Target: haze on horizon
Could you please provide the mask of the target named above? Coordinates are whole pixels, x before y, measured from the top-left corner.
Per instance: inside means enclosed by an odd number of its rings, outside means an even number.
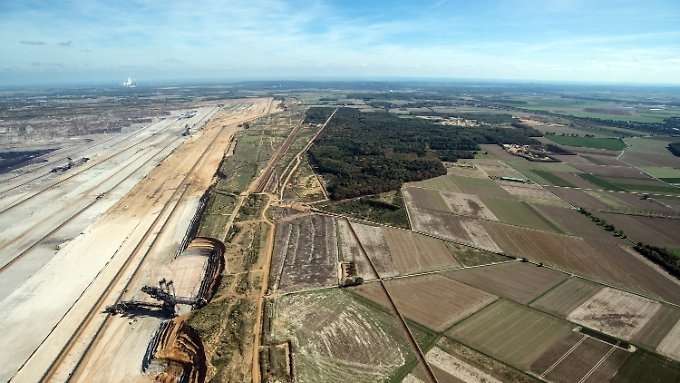
[[[237,80],[258,79],[345,79],[434,78],[680,85],[680,3],[673,0],[630,1],[612,0],[481,1],[443,0],[421,2],[405,1],[322,1],[248,0],[187,2],[183,1],[120,1],[116,2],[71,0],[59,2],[26,1],[0,2],[0,87],[58,83],[119,82],[130,76],[145,81]]]

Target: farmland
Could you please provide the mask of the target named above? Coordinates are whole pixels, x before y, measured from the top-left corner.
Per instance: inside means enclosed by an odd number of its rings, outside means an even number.
[[[621,150],[625,148],[625,144],[621,139],[617,138],[589,137],[581,136],[559,135],[553,134],[547,136],[550,140],[558,144],[570,146],[610,150]]]

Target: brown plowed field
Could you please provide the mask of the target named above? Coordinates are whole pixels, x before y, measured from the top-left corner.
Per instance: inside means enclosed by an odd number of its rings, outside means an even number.
[[[580,278],[572,277],[566,281],[539,298],[530,305],[539,309],[565,318],[569,313],[602,289],[602,286]]]
[[[534,208],[540,212],[543,217],[559,227],[565,233],[586,238],[594,238],[604,240],[609,240],[614,241],[615,237],[595,224],[587,217],[574,209],[566,209],[557,207],[541,205],[533,205]],[[623,242],[618,243],[623,245]]]
[[[671,330],[676,323],[680,320],[680,309],[667,305],[662,305],[661,307],[647,323],[633,338],[634,341],[651,349],[655,349]]]
[[[625,350],[617,349],[600,365],[584,383],[597,383],[613,381],[619,370],[624,364],[633,354]]]
[[[439,275],[429,275],[392,280],[385,283],[399,311],[408,318],[438,332],[444,331],[454,323],[472,314],[495,300],[496,297],[481,290],[457,282]],[[383,290],[377,284],[366,284],[353,289],[353,291],[384,306],[389,308],[389,303],[384,295]]]
[[[506,254],[538,261],[597,280],[655,295],[675,303],[680,303],[680,294],[678,294],[678,284],[662,275],[654,268],[639,258],[632,255],[623,249],[612,245],[611,241],[584,240],[578,237],[568,236],[516,227],[488,221],[483,223],[493,239],[503,250]]]
[[[625,292],[605,287],[566,316],[569,320],[625,340],[631,340],[648,322],[661,307],[660,303]]]
[[[575,166],[576,168],[585,173],[589,173],[598,176],[639,179],[650,180],[653,179],[637,169],[626,166],[609,166],[587,165],[580,164]]]
[[[521,305],[504,300],[499,300],[446,332],[446,335],[484,353],[520,369],[526,370],[546,351],[552,347],[555,343],[572,334],[572,326],[563,321]]]
[[[585,155],[579,155],[584,158],[585,158],[592,163],[596,165],[615,166],[626,166],[625,163],[619,160],[614,156],[604,155],[590,154]]]
[[[533,299],[565,279],[568,275],[548,269],[535,266],[531,264],[518,262],[510,262],[489,266],[449,272],[443,274],[447,277],[512,300],[522,303],[527,303]]]
[[[581,190],[555,187],[548,187],[546,188],[564,200],[576,207],[581,207],[590,210],[600,210],[607,209],[608,205],[599,199]]]
[[[598,215],[605,220],[619,229],[623,230],[632,241],[647,243],[662,247],[680,248],[680,219],[661,218],[605,213],[599,213]]]
[[[613,346],[609,344],[589,338],[584,341],[568,356],[561,362],[549,373],[545,377],[550,381],[557,383],[568,383],[577,382],[585,376],[596,364]]]
[[[555,364],[562,356],[579,343],[579,341],[585,341],[585,336],[579,332],[572,331],[571,333],[557,341],[540,356],[530,367],[530,371],[540,376]]]
[[[388,228],[384,228],[384,237],[390,252],[393,263],[397,271],[401,274],[406,274],[440,269],[446,267],[459,267],[460,263],[454,258],[452,250],[447,245],[444,241],[439,240],[409,231]]]
[[[280,223],[277,227],[274,255],[271,271],[273,280],[278,290],[291,291],[312,287],[319,287],[337,284],[337,267],[338,257],[335,222],[333,218],[316,215],[311,215]]]

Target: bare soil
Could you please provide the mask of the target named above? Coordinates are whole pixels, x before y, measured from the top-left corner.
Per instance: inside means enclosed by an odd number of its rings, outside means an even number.
[[[548,269],[535,266],[527,263],[515,262],[509,262],[500,264],[469,269],[448,272],[443,275],[447,277],[512,300],[522,303],[527,303],[547,290],[556,285],[566,278],[565,274]]]
[[[639,296],[609,288],[604,288],[569,314],[567,318],[572,321],[625,340],[631,340],[636,333],[641,330],[660,308],[662,304]]]
[[[439,275],[428,275],[388,281],[386,285],[395,302],[398,309],[406,317],[438,332],[442,332],[459,320],[468,316],[494,301],[496,297],[481,290],[454,281]],[[367,284],[352,290],[385,306],[389,304],[383,298],[382,290],[374,284]]]

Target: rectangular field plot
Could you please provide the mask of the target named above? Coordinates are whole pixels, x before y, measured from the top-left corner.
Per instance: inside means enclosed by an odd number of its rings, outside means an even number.
[[[405,187],[416,187],[440,191],[444,191],[502,198],[508,198],[510,195],[490,179],[486,179],[467,177],[462,177],[450,174],[430,179],[406,184]]]
[[[603,288],[602,286],[580,278],[572,277],[534,301],[531,306],[544,311],[563,317],[565,317],[576,308]]]
[[[661,218],[626,215],[622,214],[599,213],[598,215],[614,226],[622,230],[635,242],[651,243],[656,246],[674,248],[680,247],[680,219]]]
[[[555,225],[540,214],[540,212],[527,202],[515,200],[494,198],[483,198],[484,203],[490,208],[497,218],[497,221],[513,225],[522,226],[547,231],[561,232],[560,228]]]
[[[509,301],[499,300],[446,332],[446,335],[484,353],[523,370],[527,370],[540,356],[557,342],[572,334],[572,327],[566,322],[542,313]]]
[[[672,329],[668,333],[660,343],[656,349],[659,353],[667,356],[677,361],[680,361],[680,321],[678,321]]]
[[[444,331],[454,323],[472,314],[495,300],[495,296],[478,289],[457,282],[439,275],[438,274],[405,278],[388,281],[386,285],[395,302],[398,309],[405,317],[432,329],[438,332]],[[382,289],[377,284],[365,284],[351,290],[386,307],[388,303],[385,299]]]
[[[378,227],[352,222],[351,225],[368,256],[372,261],[381,277],[390,277],[412,273],[436,270],[444,268],[456,268],[461,266],[454,256],[454,252],[445,241],[440,240],[406,230]]]
[[[453,254],[455,254],[449,246],[443,241],[439,240],[409,231],[389,228],[384,228],[384,235],[394,266],[399,274],[407,274],[434,270],[449,267],[458,267],[460,264]]]
[[[515,198],[520,201],[538,204],[567,208],[571,208],[570,205],[542,186],[535,184],[519,184],[514,182],[500,181],[496,181],[501,187]]]
[[[442,212],[423,210],[414,208],[409,210],[412,226],[414,230],[451,241],[481,248],[489,251],[500,252],[501,248],[497,246],[485,228],[481,223],[489,221],[476,220],[468,217],[457,216]]]
[[[287,295],[277,299],[271,321],[271,337],[274,342],[291,342],[293,374],[298,382],[366,382],[385,381],[401,367],[414,361],[415,355],[396,316],[367,304],[352,294],[341,289],[332,289],[319,292],[310,292]]]
[[[680,319],[680,309],[667,305],[662,305],[660,309],[656,312],[642,329],[635,334],[632,340],[653,350],[656,349],[665,338],[671,340],[674,338],[669,336],[671,331]],[[680,339],[676,339],[672,341],[676,344],[680,344]]]
[[[626,361],[611,381],[615,383],[661,383],[676,382],[680,381],[680,363],[674,361],[652,353],[644,351],[643,349],[637,349]],[[590,379],[588,383],[595,383],[598,381]]]
[[[526,263],[516,262],[509,262],[500,264],[456,271],[446,272],[445,276],[502,297],[508,298],[521,303],[527,303],[533,299],[565,279],[568,275],[558,272]]]
[[[596,382],[608,382],[630,353],[613,345],[578,333],[574,334],[562,341],[555,344],[553,348],[547,351],[531,367],[533,372],[551,382],[560,383],[566,383],[586,381],[603,367],[607,370],[598,373],[601,378]],[[623,358],[606,365],[605,362],[616,352],[624,353]],[[613,370],[613,374],[608,370]]]
[[[350,223],[345,219],[340,219],[336,221],[337,227],[338,249],[339,257],[342,262],[353,262],[356,268],[357,275],[364,279],[366,281],[378,278],[370,265],[368,259],[361,249],[350,227]]]
[[[273,288],[288,291],[300,290],[306,288],[336,285],[338,281],[337,265],[338,261],[338,251],[336,235],[336,224],[333,218],[317,215],[310,215],[279,223],[277,228],[272,266],[271,270],[272,274]]]
[[[677,283],[662,274],[639,257],[627,251],[611,240],[603,241],[589,238],[585,241],[583,238],[522,228],[485,220],[484,225],[494,242],[502,249],[505,254],[517,257],[525,257],[531,260],[548,264],[570,272],[589,277],[594,280],[607,282],[617,286],[623,287],[650,294],[677,304],[680,300]]]
[[[625,340],[631,340],[636,333],[641,330],[660,308],[662,304],[642,297],[618,290],[605,287],[578,307],[567,316],[569,320]]]

